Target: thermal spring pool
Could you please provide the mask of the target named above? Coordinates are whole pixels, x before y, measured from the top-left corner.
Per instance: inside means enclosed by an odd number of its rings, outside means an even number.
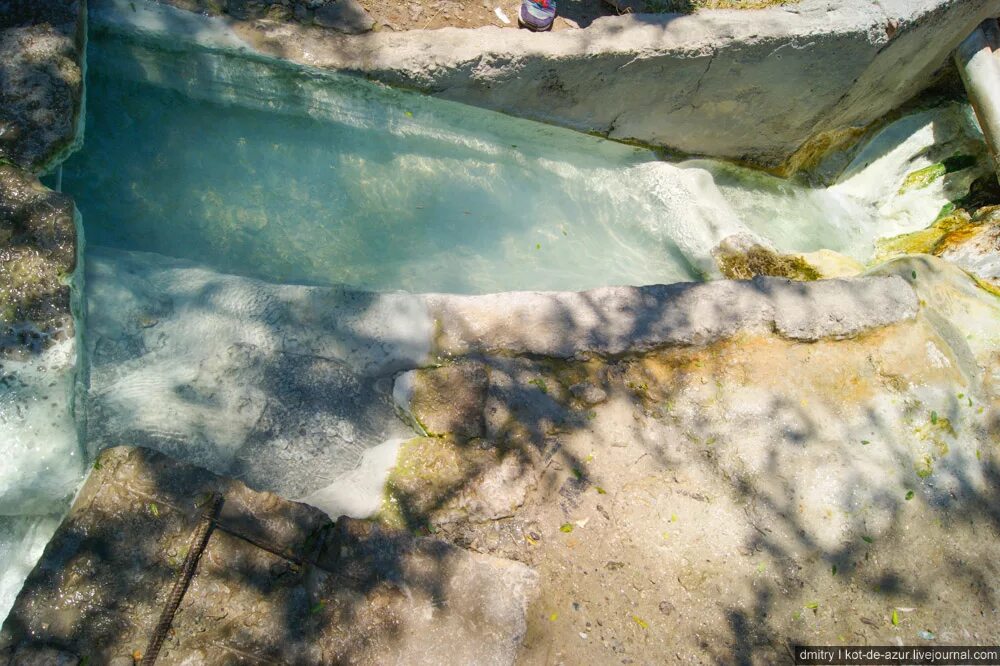
[[[521,290],[579,291],[612,285],[666,284],[720,277],[712,251],[734,235],[790,254],[831,250],[862,266],[873,260],[876,239],[922,229],[990,167],[978,127],[968,106],[951,102],[909,114],[874,133],[849,156],[824,187],[710,160],[665,161],[653,151],[252,55],[217,21],[142,2],[128,12],[112,3],[91,13],[84,143],[48,181],[74,197],[83,222],[84,272],[76,282],[87,308],[80,318],[77,377],[56,377],[20,372],[21,392],[52,388],[64,419],[41,422],[12,413],[0,394],[0,424],[9,438],[0,529],[0,617],[4,614],[96,452],[123,443],[150,447],[291,498],[304,498],[334,515],[368,516],[380,507],[383,483],[400,443],[414,435],[416,426],[401,419],[391,394],[395,374],[425,364],[438,326],[414,294],[476,295]],[[944,176],[910,187],[910,174],[957,156]]]

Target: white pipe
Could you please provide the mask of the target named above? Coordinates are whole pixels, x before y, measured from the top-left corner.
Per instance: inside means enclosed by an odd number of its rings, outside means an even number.
[[[994,167],[1000,172],[1000,102],[1000,63],[995,56],[989,38],[1000,36],[997,30],[996,21],[987,21],[975,29],[959,46],[955,54],[955,60],[969,98],[985,137],[989,151],[994,161]]]

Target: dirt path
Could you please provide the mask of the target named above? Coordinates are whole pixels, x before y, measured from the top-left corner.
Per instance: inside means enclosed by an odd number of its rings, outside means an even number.
[[[516,29],[519,0],[357,0],[375,21],[375,30],[400,31],[418,29],[436,29],[448,27],[473,28],[488,26]],[[558,0],[559,15],[553,30],[585,28],[597,18],[631,12],[662,13],[666,12],[691,13],[700,9],[755,9],[783,3],[779,0]],[[162,0],[167,3],[187,10],[217,15],[224,14],[243,20],[266,19],[310,24],[314,23],[317,11],[325,5],[349,0]],[[507,18],[507,23],[498,13]]]

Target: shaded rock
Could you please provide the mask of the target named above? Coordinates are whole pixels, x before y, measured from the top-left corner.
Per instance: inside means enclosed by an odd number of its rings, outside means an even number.
[[[534,455],[542,449],[551,434],[565,427],[581,426],[586,419],[567,407],[568,398],[567,391],[556,381],[544,373],[531,361],[524,359],[491,358],[490,384],[485,407],[486,435],[489,440],[517,447],[526,455]]]
[[[400,449],[395,469],[391,472],[387,485],[387,502],[381,518],[389,524],[411,528],[465,521],[476,522],[497,519],[511,515],[516,508],[523,504],[528,491],[536,482],[538,473],[531,459],[517,452],[463,445],[452,438],[416,438],[405,443]]]
[[[358,34],[370,31],[374,25],[374,20],[356,0],[335,0],[316,9],[313,19],[314,23],[320,26],[334,29],[340,32],[348,34]]]
[[[12,166],[0,165],[0,356],[28,352],[37,352],[57,339],[72,338],[74,329],[70,311],[70,287],[68,281],[76,266],[76,236],[73,201],[67,196],[48,190],[34,177]]]
[[[0,160],[7,161],[32,171],[41,171],[72,145],[75,139],[77,122],[82,97],[83,2],[76,0],[11,0],[0,5]]]
[[[601,403],[607,400],[607,393],[602,389],[587,382],[583,382],[569,386],[569,391],[575,398],[588,405],[592,405]]]
[[[442,542],[347,519],[332,524],[320,511],[264,493],[255,493],[239,483],[143,449],[120,447],[105,452],[18,598],[0,634],[0,659],[20,656],[87,659],[92,663],[110,663],[144,652],[204,506],[214,492],[225,499],[157,663],[231,664],[234,654],[257,661],[306,664],[350,663],[363,664],[400,663],[435,664],[445,652],[453,663],[512,663],[526,629],[525,609],[536,585],[536,575],[524,565],[466,552]]]
[[[488,378],[485,365],[479,362],[465,360],[435,368],[423,369],[407,372],[397,378],[394,388],[394,397],[397,403],[412,416],[428,435],[452,434],[460,438],[474,438],[484,436],[483,414]]]
[[[798,282],[760,275],[752,281],[718,281],[637,287],[606,287],[580,292],[524,292],[489,294],[469,298],[431,294],[422,297],[441,325],[435,340],[437,353],[459,355],[500,351],[569,358],[582,351],[616,354],[668,345],[702,345],[742,333],[774,330],[793,339],[844,338],[916,316],[917,302],[911,288],[900,280],[874,277]]]

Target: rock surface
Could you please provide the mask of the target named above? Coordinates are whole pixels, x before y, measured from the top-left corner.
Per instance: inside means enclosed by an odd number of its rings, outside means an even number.
[[[480,437],[484,434],[483,411],[489,379],[486,365],[477,361],[460,361],[453,364],[410,371],[396,378],[394,385],[393,396],[396,403],[404,407],[426,433],[431,436],[450,434],[466,439]]]
[[[27,582],[0,634],[0,655],[16,665],[49,658],[112,664],[141,655],[158,619],[206,502],[216,493],[225,499],[157,663],[223,664],[245,659],[303,664],[380,664],[389,663],[438,664],[444,653],[455,664],[511,664],[526,629],[525,610],[536,584],[536,575],[523,564],[466,552],[442,542],[344,519],[334,525],[318,510],[262,493],[147,450],[123,447],[104,452],[74,505]]]
[[[428,295],[427,300],[440,325],[436,345],[441,354],[505,351],[569,359],[579,352],[618,354],[669,345],[705,344],[742,333],[773,330],[787,338],[801,340],[849,337],[914,316],[917,304],[911,289],[900,281],[869,278],[797,282],[778,278],[760,277],[750,281],[719,281],[638,287],[608,287],[582,292],[512,292],[471,297]]]
[[[85,40],[84,29],[85,3],[81,0],[7,0],[0,5],[0,159],[34,172],[44,170],[66,153],[76,139],[77,122],[82,103],[83,87],[82,65]]]
[[[340,32],[348,34],[358,34],[370,31],[374,25],[374,20],[356,0],[334,0],[323,5],[316,9],[313,19],[317,25],[334,29]]]
[[[857,131],[897,107],[928,86],[957,43],[985,18],[1000,14],[1000,0],[871,3],[863,0],[830,4],[824,0],[805,0],[797,5],[750,12],[706,11],[691,15],[632,15],[599,19],[588,28],[545,35],[495,29],[380,32],[358,37],[332,37],[327,31],[271,21],[236,23],[233,29],[257,50],[314,66],[363,74],[367,77],[523,117],[667,147],[687,153],[744,159],[792,169],[815,153],[815,145],[832,146],[857,137]],[[132,11],[98,12],[98,20],[121,23],[134,20]]]
[[[5,462],[0,467],[0,618],[5,616],[25,576],[54,529],[83,476],[84,461],[78,446],[73,408],[76,368],[75,323],[72,315],[77,248],[74,204],[70,198],[47,189],[32,175],[55,164],[75,142],[82,99],[82,76],[84,4],[81,0],[1,0],[0,5],[0,454]]]
[[[875,644],[971,641],[986,645],[999,640],[1000,590],[995,552],[1000,542],[1000,458],[1000,302],[953,265],[932,257],[908,257],[891,262],[875,272],[906,280],[921,300],[916,317],[848,340],[795,341],[767,331],[750,331],[702,346],[664,348],[612,358],[586,355],[565,360],[487,357],[486,441],[477,446],[451,444],[447,476],[435,464],[409,469],[408,488],[419,490],[404,512],[412,525],[431,523],[437,535],[469,549],[524,561],[540,571],[542,593],[531,609],[522,663],[641,662],[782,663],[789,645],[846,642]],[[499,494],[479,482],[491,471],[500,474],[499,451],[521,453],[522,466],[506,476]],[[582,384],[604,392],[605,401],[589,405]],[[508,505],[500,520],[470,508]],[[418,394],[413,402],[448,409],[447,402]]]
[[[973,224],[965,228],[963,232],[950,239],[946,238],[939,256],[1000,289],[1000,213],[997,209],[979,212],[970,220]]]
[[[850,337],[914,317],[918,305],[912,289],[898,276],[800,283],[777,279],[632,288],[615,287],[583,292],[532,292],[479,296],[379,294],[329,288],[277,285],[220,273],[158,255],[104,250],[90,252],[87,268],[89,390],[87,446],[91,454],[127,440],[244,480],[253,487],[299,498],[326,487],[360,464],[366,451],[391,439],[409,439],[415,432],[397,418],[392,400],[394,375],[447,357],[499,352],[568,359],[582,353],[619,354],[673,345],[704,344],[733,336],[775,330],[786,338],[804,340]],[[488,370],[490,391],[501,393],[525,371],[515,362],[484,367],[471,362],[418,372],[419,383],[441,385],[441,395],[416,406],[417,419],[431,433],[473,438],[503,427],[499,416],[482,421],[483,390]],[[525,403],[531,415],[548,401]]]
[[[5,461],[0,467],[0,514],[11,523],[22,523],[30,517],[44,521],[64,509],[82,477],[73,410],[76,357],[73,281],[77,262],[77,244],[73,201],[68,197],[45,188],[35,177],[11,165],[0,165],[0,451]],[[0,586],[0,598],[7,597],[6,582]],[[0,532],[8,535],[8,525],[0,525]]]
[[[74,326],[70,311],[70,277],[76,268],[77,248],[73,201],[70,197],[47,189],[34,177],[10,165],[0,165],[0,358],[39,352],[56,341],[73,338]]]

